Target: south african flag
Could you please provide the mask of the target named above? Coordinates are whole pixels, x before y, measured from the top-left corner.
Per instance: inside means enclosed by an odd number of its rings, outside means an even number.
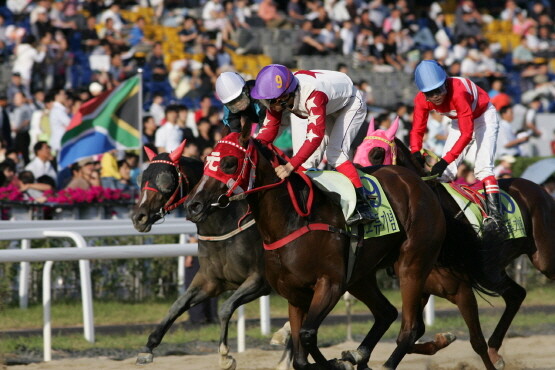
[[[139,148],[141,143],[139,127],[139,108],[141,85],[141,80],[138,75],[124,81],[114,89],[107,91],[83,104],[77,113],[73,117],[61,141],[62,146],[59,161],[59,168],[64,168],[81,159],[106,152],[113,149],[122,149]]]

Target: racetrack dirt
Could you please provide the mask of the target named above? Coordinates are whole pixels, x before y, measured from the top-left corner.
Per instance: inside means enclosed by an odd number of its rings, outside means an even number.
[[[27,365],[9,366],[9,370],[56,369],[80,370],[99,369],[111,370],[116,369],[142,369],[147,370],[178,369],[196,370],[219,369],[218,362],[219,358],[217,354],[203,355],[169,356],[155,357],[153,364],[139,367],[135,363],[135,358],[129,358],[122,361],[116,361],[105,357],[89,358],[75,358],[52,361],[48,363],[35,363]],[[506,339],[500,352],[504,357],[506,364],[505,370],[517,370],[531,369],[542,370],[555,369],[555,335],[536,335],[529,337],[523,337]],[[483,369],[483,365],[480,359],[473,351],[468,340],[457,340],[447,348],[432,356],[408,355],[397,369],[402,370],[460,370]],[[250,349],[243,353],[232,353],[238,363],[237,369],[254,370],[273,370],[281,357],[281,349],[275,350]],[[376,369],[387,359],[393,350],[394,342],[380,342],[373,353],[370,366]],[[351,342],[346,342],[331,347],[321,348],[324,355],[330,357],[340,357],[341,351],[356,348],[359,343]]]

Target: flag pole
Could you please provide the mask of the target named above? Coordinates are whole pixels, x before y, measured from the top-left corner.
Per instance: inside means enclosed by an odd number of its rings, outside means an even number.
[[[138,117],[139,123],[138,121],[139,129],[139,169],[142,173],[143,169],[143,141],[142,143],[143,137],[143,95],[142,97],[143,89],[143,68],[138,68],[139,81],[138,104]]]

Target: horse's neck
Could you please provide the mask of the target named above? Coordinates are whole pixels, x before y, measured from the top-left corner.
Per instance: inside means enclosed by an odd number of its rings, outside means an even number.
[[[241,221],[241,225],[244,225],[247,221],[252,219],[253,215],[249,213],[248,203],[245,201],[232,201],[227,208],[218,208],[207,217],[205,221],[197,223],[198,234],[209,236],[223,235],[233,231],[239,227],[239,221]]]
[[[412,160],[410,151],[408,147],[399,139],[395,137],[395,142],[397,149],[397,165],[405,167],[415,172],[420,176],[426,176],[425,170],[421,167],[415,165]]]

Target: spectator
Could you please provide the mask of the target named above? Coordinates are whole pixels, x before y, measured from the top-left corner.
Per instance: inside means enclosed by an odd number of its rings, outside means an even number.
[[[153,96],[153,100],[149,110],[149,113],[152,117],[153,118],[156,125],[159,126],[161,125],[165,115],[165,108],[163,104],[164,100],[163,94],[159,93],[155,93]]]
[[[195,138],[196,134],[190,126],[189,124],[190,120],[189,109],[184,105],[177,105],[178,113],[177,119],[177,123],[182,131],[182,136],[184,140],[193,141]],[[196,123],[195,126],[196,129]]]
[[[36,39],[32,35],[28,35],[23,38],[21,43],[14,48],[15,61],[14,59],[12,72],[20,73],[23,85],[28,87],[30,83],[33,66],[37,61],[39,63],[43,61],[46,55],[46,46],[42,45],[37,50],[33,45]]]
[[[502,79],[494,79],[491,85],[491,89],[488,93],[491,99],[491,103],[493,104],[498,111],[503,107],[512,104],[512,100],[510,96],[504,91],[504,83]]]
[[[514,114],[512,105],[503,106],[499,111],[500,118],[499,125],[499,130],[496,148],[496,158],[499,158],[505,155],[509,155],[515,157],[519,157],[523,155],[520,145],[528,141],[530,136],[531,132],[527,132],[526,134],[517,136],[512,127],[512,123],[514,119]]]
[[[137,190],[136,184],[132,181],[131,172],[131,168],[128,162],[124,159],[117,161],[118,170],[120,177],[116,184],[116,189],[122,190],[124,192],[128,193],[132,193]]]
[[[13,72],[11,76],[10,82],[8,86],[7,92],[7,96],[9,101],[13,101],[14,96],[16,92],[22,92],[27,99],[31,99],[31,95],[28,86],[24,85],[22,81],[20,72]]]
[[[108,9],[104,11],[100,17],[100,23],[109,23],[106,21],[111,20],[111,24],[114,30],[119,33],[123,30],[124,26],[124,22],[121,16],[120,11],[120,6],[117,2],[113,2]]]
[[[188,16],[184,19],[183,23],[182,28],[179,32],[179,40],[183,45],[185,53],[195,53],[195,49],[197,44],[197,40],[200,35],[194,18]]]
[[[7,157],[3,162],[0,163],[0,173],[1,177],[0,178],[1,182],[0,183],[0,187],[5,187],[11,185],[19,186],[19,181],[16,175],[16,165],[14,161]]]
[[[198,129],[199,135],[196,137],[195,142],[197,145],[199,152],[203,152],[206,147],[213,147],[215,144],[212,134],[212,126],[207,118],[204,118],[199,121],[198,125]]]
[[[348,20],[343,23],[339,33],[339,37],[341,41],[341,50],[343,55],[347,56],[352,54],[354,50],[355,37],[354,26],[351,21]]]
[[[91,54],[100,44],[100,39],[97,32],[96,27],[96,18],[93,16],[88,16],[86,23],[86,28],[81,31],[81,40],[83,51],[87,54]]]
[[[303,55],[325,55],[326,53],[325,47],[314,37],[312,22],[308,20],[303,22],[301,29],[297,34],[299,47],[296,54]]]
[[[265,23],[266,27],[271,28],[289,28],[291,27],[284,15],[278,11],[277,4],[272,0],[261,0],[258,6],[258,15]]]
[[[78,189],[89,190],[93,186],[94,186],[92,181],[97,176],[93,170],[94,164],[91,159],[82,159],[75,163],[70,166],[70,170],[72,176],[69,182],[64,189]]]
[[[219,71],[219,66],[217,57],[218,51],[215,45],[210,44],[205,47],[205,54],[204,58],[202,62],[202,72],[201,76],[202,82],[201,90],[202,90],[204,94],[209,95],[213,94],[214,87]]]
[[[105,188],[118,189],[118,183],[121,178],[121,174],[119,172],[119,168],[116,156],[117,150],[111,150],[103,154],[100,163],[101,168],[100,175],[101,186]]]
[[[497,179],[508,177],[512,177],[512,166],[516,161],[515,157],[507,154],[502,156],[499,159],[499,163],[493,170],[494,174]]]
[[[383,48],[383,52],[384,62],[397,70],[403,70],[403,66],[407,63],[406,62],[403,57],[398,53],[397,46],[397,39],[396,41],[397,33],[394,31],[392,31],[387,34],[387,38]]]
[[[12,148],[11,124],[9,115],[8,110],[8,100],[6,95],[0,92],[0,146],[4,148]]]
[[[208,31],[215,31],[221,34],[223,40],[226,41],[230,39],[230,35],[233,30],[231,25],[229,21],[226,16],[224,8],[222,5],[221,0],[208,0],[204,5],[202,9],[202,16],[204,28]]]
[[[481,37],[482,17],[478,11],[475,6],[474,1],[470,0],[463,0],[457,8],[455,12],[456,19],[455,20],[455,38],[466,37]]]
[[[139,16],[135,22],[135,26],[133,26],[129,34],[128,38],[128,42],[131,47],[134,47],[151,45],[152,43],[145,35],[145,28],[146,22],[143,16]]]
[[[50,146],[55,154],[59,152],[61,148],[61,140],[71,120],[66,105],[68,102],[68,97],[65,91],[61,89],[49,91],[50,96],[48,99],[53,98],[54,102],[50,111],[49,117],[51,133],[50,140]]]
[[[298,26],[302,24],[305,19],[304,12],[305,14],[304,3],[299,0],[292,0],[288,2],[287,7],[287,13],[289,20],[289,21]]]
[[[446,117],[435,111],[430,113],[427,125],[428,131],[426,135],[425,143],[427,148],[437,155],[441,155],[444,151],[444,147],[446,142],[449,130],[449,124],[450,120]]]
[[[540,137],[542,133],[537,127],[536,121],[536,117],[541,108],[541,101],[540,97],[536,97],[528,104],[528,108],[525,115],[524,124],[524,130],[530,130],[530,134],[535,137]]]
[[[142,132],[143,136],[142,142],[144,146],[150,144],[154,145],[155,139],[155,134],[158,127],[155,122],[153,116],[148,115],[143,117],[143,128]]]
[[[33,172],[26,170],[19,173],[18,177],[21,183],[20,186],[20,191],[23,192],[26,199],[27,200],[41,203],[46,201],[46,197],[44,195],[44,191],[51,191],[55,188],[51,185],[46,183],[44,178],[49,176],[44,176],[40,181],[36,180]]]
[[[200,101],[200,108],[195,111],[194,114],[194,119],[197,126],[201,118],[207,118],[212,107],[212,101],[210,97],[208,96],[203,96]]]
[[[165,114],[165,118],[166,122],[156,131],[155,138],[155,145],[159,153],[165,152],[169,153],[178,147],[182,141],[182,133],[181,129],[177,123],[178,108],[174,105],[171,105],[166,108]]]
[[[31,171],[36,179],[44,175],[50,176],[53,180],[57,178],[57,174],[56,170],[52,164],[53,156],[50,147],[47,142],[43,141],[39,141],[34,145],[33,149],[35,157],[25,168],[26,170]]]
[[[16,92],[13,101],[13,107],[10,113],[10,118],[14,141],[14,148],[23,155],[24,162],[29,164],[29,146],[30,142],[29,129],[32,113],[32,109],[27,102],[22,92]]]

